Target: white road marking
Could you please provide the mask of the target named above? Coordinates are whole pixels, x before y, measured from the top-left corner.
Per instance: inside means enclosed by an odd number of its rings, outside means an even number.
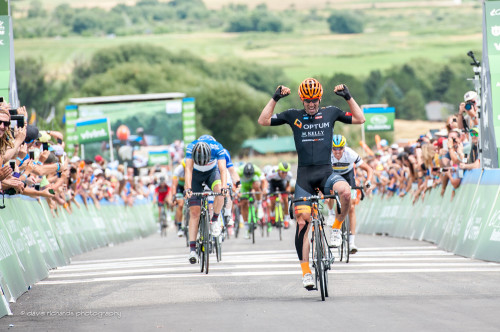
[[[79,261],[78,263],[63,267],[50,271],[49,278],[36,284],[43,285],[52,285],[135,280],[182,278],[262,276],[301,275],[301,270],[294,250],[280,250],[278,251],[266,251],[224,252],[222,261],[218,263],[211,257],[210,271],[208,275],[199,272],[199,264],[194,265],[188,264],[186,255],[151,256],[120,259]],[[390,247],[366,248],[351,258],[351,263],[335,261],[329,274],[378,274],[411,273],[445,273],[500,272],[500,264],[475,260],[454,255],[439,249],[434,246]]]

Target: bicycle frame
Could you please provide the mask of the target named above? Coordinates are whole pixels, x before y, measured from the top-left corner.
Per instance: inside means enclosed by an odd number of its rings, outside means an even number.
[[[313,265],[315,272],[315,290],[320,290],[321,298],[323,302],[327,296],[328,298],[328,273],[334,260],[334,257],[328,244],[324,230],[324,218],[319,209],[319,200],[327,198],[335,198],[340,207],[340,202],[336,191],[333,195],[317,196],[315,195],[294,200],[294,203],[307,201],[311,201],[311,208],[312,238],[313,245],[312,246],[312,251]]]

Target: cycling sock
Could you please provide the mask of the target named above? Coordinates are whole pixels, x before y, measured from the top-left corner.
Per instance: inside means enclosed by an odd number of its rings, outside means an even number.
[[[305,221],[305,224],[299,234],[299,224],[297,223],[295,239],[295,245],[299,260],[302,260],[303,255],[302,251],[305,234],[307,230],[309,222]]]
[[[304,277],[304,275],[309,273],[310,274],[312,273],[309,265],[309,262],[305,262],[300,264],[301,266],[302,271],[303,275]]]
[[[349,241],[350,243],[354,243],[355,237],[355,235],[354,234],[350,234],[349,237]]]
[[[218,220],[219,214],[214,212],[213,216],[212,217],[212,222],[216,222]]]
[[[249,226],[248,221],[244,221],[244,226],[246,230],[249,230]]]
[[[336,217],[335,220],[335,221],[333,225],[332,224],[332,229],[340,229],[342,225],[343,221],[339,221]]]
[[[196,241],[191,241],[189,242],[190,250],[191,251],[196,251]]]

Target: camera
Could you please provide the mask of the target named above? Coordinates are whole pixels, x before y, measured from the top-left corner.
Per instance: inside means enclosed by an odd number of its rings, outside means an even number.
[[[29,158],[32,160],[36,159],[35,158],[35,152],[32,150],[30,150],[29,153]]]
[[[38,191],[40,190],[40,184],[38,183],[34,185],[35,190]]]
[[[15,166],[16,166],[15,160],[11,160],[9,161],[9,165],[14,173],[15,170]]]
[[[49,143],[46,142],[42,143],[43,149],[43,151],[47,151],[48,149],[48,144]]]
[[[474,102],[472,101],[467,101],[465,104],[465,109],[468,111],[472,109],[473,107]]]

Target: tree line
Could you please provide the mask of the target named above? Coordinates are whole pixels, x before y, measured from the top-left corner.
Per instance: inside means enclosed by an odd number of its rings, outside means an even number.
[[[296,88],[300,82],[293,82],[281,70],[233,58],[223,59],[209,63],[187,51],[175,53],[162,47],[142,44],[117,46],[96,52],[89,61],[77,64],[70,76],[62,80],[48,78],[42,60],[25,58],[16,60],[16,74],[20,101],[31,111],[35,109],[41,128],[60,129],[64,126],[64,108],[70,97],[77,97],[174,92],[182,92],[196,99],[198,133],[215,134],[224,145],[237,152],[245,139],[273,135],[290,135],[287,127],[261,127],[256,123],[261,111],[278,85],[282,84],[291,88],[292,96],[282,99],[278,105],[277,112],[292,107],[300,108],[301,104],[296,94]],[[335,105],[345,110],[345,102],[331,91],[336,84],[346,83],[359,105],[386,103],[396,108],[396,118],[413,120],[426,118],[424,107],[427,102],[436,100],[458,105],[465,91],[473,89],[468,79],[472,72],[465,56],[452,59],[446,64],[435,64],[426,59],[416,59],[403,65],[398,65],[383,71],[373,71],[366,77],[357,77],[344,73],[317,77],[326,89],[321,105]],[[56,118],[50,123],[44,123],[54,108]],[[142,117],[138,117],[137,126],[141,126]],[[156,126],[158,131],[162,130],[161,126]],[[143,121],[152,121],[145,117]]]
[[[292,8],[281,12],[270,12],[265,4],[257,5],[254,9],[250,9],[245,5],[230,5],[218,10],[208,10],[202,0],[173,0],[169,2],[160,2],[156,0],[140,0],[134,5],[119,4],[108,10],[100,8],[74,8],[67,4],[61,4],[50,12],[43,8],[42,0],[32,0],[26,13],[19,13],[14,26],[14,33],[17,38],[34,38],[78,35],[85,36],[114,34],[119,36],[143,34],[158,34],[176,32],[204,31],[208,29],[230,32],[277,32],[292,31],[296,25],[307,22],[311,13],[303,13]],[[326,21],[332,32],[343,33],[355,33],[363,31],[363,20],[349,12],[332,12],[330,16],[325,17],[314,15],[316,20]],[[16,12],[15,2],[12,10]]]

